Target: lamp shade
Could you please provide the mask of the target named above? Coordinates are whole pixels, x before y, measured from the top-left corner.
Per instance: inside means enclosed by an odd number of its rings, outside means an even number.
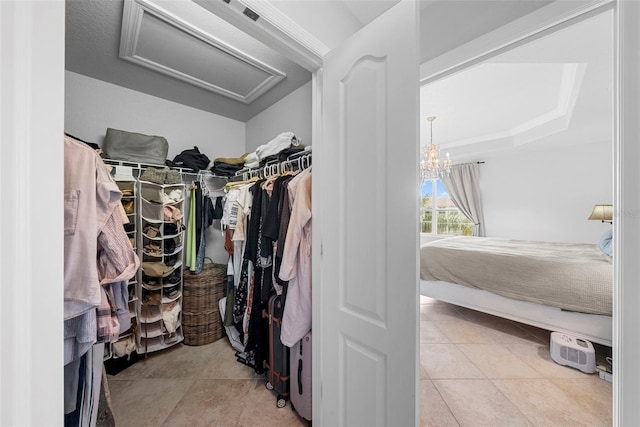
[[[588,219],[588,220],[592,220],[611,221],[613,213],[613,206],[609,204],[598,204],[594,206],[593,210]]]

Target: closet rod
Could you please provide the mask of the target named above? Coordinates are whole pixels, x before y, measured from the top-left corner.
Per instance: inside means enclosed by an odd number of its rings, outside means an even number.
[[[274,170],[280,173],[289,165],[298,164],[302,170],[310,167],[310,160],[312,157],[312,150],[304,150],[288,156],[286,160],[279,162],[275,161],[267,162],[264,166],[260,166],[255,168],[244,168],[236,171],[234,177],[242,177],[243,181],[257,175],[260,178],[265,178],[265,175],[272,175]],[[306,162],[301,163],[300,160],[306,160]]]
[[[143,163],[126,161],[121,160],[107,159],[102,160],[107,164],[118,166],[125,166],[134,168],[142,171],[149,167],[158,168],[166,168],[178,171],[182,174],[197,176],[199,175],[209,177],[226,178],[228,177],[216,175],[208,170],[202,170],[198,172],[193,171],[192,169],[175,167],[171,167],[164,165],[160,165]]]

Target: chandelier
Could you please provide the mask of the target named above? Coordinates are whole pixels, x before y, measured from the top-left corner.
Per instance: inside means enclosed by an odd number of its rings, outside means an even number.
[[[437,118],[434,116],[430,116],[426,118],[430,123],[430,142],[429,146],[423,148],[420,163],[420,173],[423,183],[425,180],[436,179],[448,174],[451,168],[451,160],[448,152],[446,153],[444,161],[441,163],[439,158],[440,146],[433,144],[433,121]]]

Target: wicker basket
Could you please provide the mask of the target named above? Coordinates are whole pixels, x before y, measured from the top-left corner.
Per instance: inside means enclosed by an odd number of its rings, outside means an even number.
[[[225,295],[227,276],[227,264],[205,263],[202,272],[198,274],[193,274],[188,270],[184,270],[182,321],[184,336],[184,344],[197,346],[214,342],[224,336],[224,327],[221,321],[218,302]]]

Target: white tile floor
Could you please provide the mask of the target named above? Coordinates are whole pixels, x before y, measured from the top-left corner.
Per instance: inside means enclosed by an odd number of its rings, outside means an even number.
[[[516,426],[523,425],[546,426],[610,426],[612,422],[611,404],[612,398],[611,384],[599,378],[597,374],[585,374],[572,368],[561,366],[551,360],[549,350],[550,332],[422,297],[421,302],[421,420],[421,426]],[[610,355],[611,349],[596,345],[597,357],[601,360]]]
[[[608,426],[612,424],[611,406],[612,394],[611,384],[592,375],[555,364],[549,357],[549,332],[422,297],[421,302],[420,378],[421,394],[421,426]],[[277,409],[275,394],[265,388],[265,379],[246,366],[236,362],[233,350],[225,338],[211,344],[195,347],[180,345],[152,355],[114,376],[107,376],[117,426],[191,427],[200,426],[285,426],[308,425],[289,406]],[[597,346],[599,358],[611,349]]]

